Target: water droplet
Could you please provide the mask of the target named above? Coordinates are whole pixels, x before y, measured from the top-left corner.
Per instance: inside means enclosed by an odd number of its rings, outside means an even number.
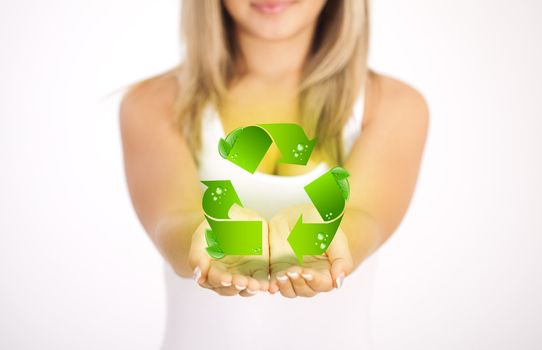
[[[306,143],[304,147],[305,147],[306,150],[308,147],[308,145]]]
[[[294,153],[294,157],[297,157],[295,158],[299,157],[299,154],[298,153]]]
[[[297,150],[302,151],[304,149],[304,145],[302,144],[298,144],[297,146]]]
[[[215,195],[213,198],[214,202],[215,201],[218,199]]]
[[[326,244],[324,243],[320,243],[320,247],[321,249],[325,249],[326,248]]]
[[[324,237],[323,233],[318,233],[317,235],[317,239],[320,240],[320,241],[324,239]]]
[[[215,193],[219,195],[222,194],[223,190],[221,187],[217,187],[215,191],[217,192]]]

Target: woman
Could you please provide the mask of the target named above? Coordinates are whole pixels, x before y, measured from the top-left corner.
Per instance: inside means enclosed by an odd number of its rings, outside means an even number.
[[[227,349],[262,348],[360,349],[369,347],[368,312],[371,283],[371,259],[362,264],[396,229],[406,211],[415,186],[428,128],[428,111],[423,98],[414,89],[399,81],[373,72],[367,68],[368,28],[367,2],[359,0],[183,0],[182,22],[186,44],[186,58],[178,68],[139,83],[122,100],[120,116],[126,176],[134,208],[145,230],[167,262],[168,320],[164,348],[209,349],[214,346]],[[307,257],[300,267],[287,242],[288,235],[301,213],[305,222],[318,221],[319,217],[302,188],[335,165],[341,165],[350,172],[350,197],[338,232],[324,255]],[[297,123],[318,142],[306,167],[279,163],[280,152],[272,146],[253,176],[220,157],[217,148],[219,139],[238,127],[260,123]],[[244,207],[233,206],[229,214],[231,219],[262,220],[263,252],[261,256],[230,256],[214,260],[207,254],[204,233],[208,225],[204,219],[201,203],[204,188],[200,180],[231,179]],[[352,283],[339,291],[347,275]],[[234,294],[245,298],[224,298]]]

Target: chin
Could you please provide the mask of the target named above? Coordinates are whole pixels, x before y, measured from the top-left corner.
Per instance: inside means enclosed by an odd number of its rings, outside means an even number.
[[[272,41],[278,41],[287,39],[293,36],[297,33],[302,29],[294,26],[290,27],[282,25],[262,25],[260,22],[260,25],[254,28],[246,28],[248,32],[252,35],[261,39]]]
[[[246,32],[256,37],[266,40],[278,40],[290,38],[304,29],[317,19],[318,15],[326,0],[225,0],[225,4],[230,14],[241,28]]]
[[[243,26],[245,30],[254,36],[268,40],[278,40],[290,38],[301,31],[310,24],[302,20],[303,16],[292,9],[288,12],[287,12],[270,16],[257,13],[250,19],[245,22]]]

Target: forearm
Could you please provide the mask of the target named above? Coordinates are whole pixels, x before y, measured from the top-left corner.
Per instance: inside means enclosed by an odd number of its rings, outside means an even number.
[[[368,213],[359,209],[348,207],[345,208],[344,216],[341,223],[341,228],[345,233],[347,237],[354,264],[354,270],[368,257],[380,247],[385,240],[385,236],[383,231],[379,226],[376,220]]]
[[[171,213],[162,217],[151,234],[151,238],[165,260],[170,264],[177,274],[183,277],[189,277],[193,275],[188,263],[188,257],[192,239],[192,235],[205,218],[202,210],[195,210],[193,211],[180,211]]]

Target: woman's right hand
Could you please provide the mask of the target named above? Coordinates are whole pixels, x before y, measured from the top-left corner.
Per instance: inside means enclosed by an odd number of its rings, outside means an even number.
[[[205,231],[210,228],[207,220],[203,220],[196,230],[193,235],[189,253],[189,263],[194,272],[193,277],[200,286],[210,289],[223,296],[241,295],[246,297],[255,295],[259,291],[268,291],[269,285],[269,256],[268,233],[268,224],[259,214],[252,210],[244,208],[234,204],[229,211],[229,217],[234,220],[255,220],[262,221],[262,256],[226,256],[220,259],[211,258],[206,251],[207,244],[205,238]]]

